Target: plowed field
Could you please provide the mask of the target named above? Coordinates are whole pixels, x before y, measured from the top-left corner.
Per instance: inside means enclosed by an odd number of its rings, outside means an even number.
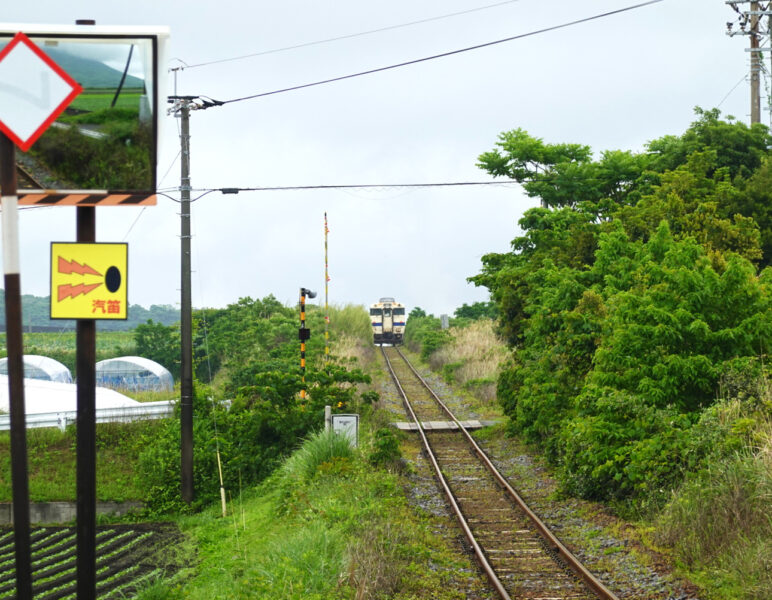
[[[154,576],[167,577],[180,568],[174,549],[183,538],[174,524],[143,524],[100,526],[97,530],[97,597],[101,599],[131,598],[133,592]],[[74,527],[52,527],[34,527],[31,533],[33,580],[33,593],[36,600],[55,600],[75,597],[76,585],[76,531]],[[15,598],[15,568],[13,532],[12,528],[0,528],[0,599]]]

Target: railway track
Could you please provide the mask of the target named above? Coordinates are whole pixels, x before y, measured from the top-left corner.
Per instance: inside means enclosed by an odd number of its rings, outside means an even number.
[[[501,599],[580,600],[619,600],[616,596],[588,571],[529,508],[447,407],[397,348],[381,346],[383,357],[408,413],[418,429],[429,462],[433,465],[436,476],[479,564]],[[455,423],[455,429],[433,430],[421,424],[440,420]]]
[[[19,189],[43,189],[45,188],[26,167],[18,163],[16,164],[17,178],[17,185]]]

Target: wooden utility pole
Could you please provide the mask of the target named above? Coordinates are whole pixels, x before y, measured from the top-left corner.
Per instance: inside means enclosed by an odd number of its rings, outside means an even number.
[[[181,324],[180,328],[181,340],[181,493],[183,501],[189,504],[193,501],[194,492],[193,477],[193,385],[192,362],[192,311],[191,288],[191,238],[190,215],[190,142],[189,121],[192,99],[184,99],[181,106],[181,239]]]
[[[750,17],[750,62],[751,106],[750,118],[751,124],[756,123],[760,123],[760,115],[761,105],[760,98],[761,56],[759,38],[759,26],[760,18],[758,14],[760,10],[759,2],[755,1],[751,2]]]
[[[762,61],[763,52],[771,49],[767,47],[762,47],[761,38],[769,35],[772,30],[772,2],[761,2],[757,0],[725,0],[738,15],[738,29],[734,29],[735,23],[727,21],[727,35],[732,37],[736,35],[748,35],[750,39],[750,46],[747,50],[750,54],[750,124],[761,123],[761,83]],[[767,30],[763,31],[761,25],[763,16],[769,17]],[[741,10],[738,6],[749,4],[749,9]],[[771,110],[772,108],[772,99],[769,99]]]
[[[181,320],[180,328],[181,348],[180,380],[181,384],[181,421],[180,425],[181,437],[181,456],[180,460],[181,476],[181,498],[190,505],[194,497],[193,466],[193,398],[194,394],[193,377],[191,271],[191,216],[190,212],[191,198],[190,158],[190,111],[223,105],[223,102],[209,99],[203,99],[199,96],[173,96],[167,97],[172,106],[170,112],[181,117],[181,182],[180,186],[181,224]],[[238,193],[230,190],[223,193]]]

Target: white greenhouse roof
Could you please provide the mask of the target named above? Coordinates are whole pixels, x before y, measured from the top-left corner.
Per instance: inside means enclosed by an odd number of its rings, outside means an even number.
[[[54,359],[48,357],[37,355],[24,355],[23,358],[26,378],[48,380],[71,384],[72,380],[71,372],[65,365]],[[0,361],[0,374],[8,374],[7,358],[2,358]]]
[[[161,391],[171,391],[174,386],[174,380],[172,374],[163,366],[152,360],[136,356],[126,356],[99,361],[96,365],[96,376],[98,384],[114,389],[140,391],[148,390]]]
[[[24,379],[25,413],[29,414],[77,410],[77,388],[76,384],[34,379]],[[102,387],[96,387],[96,408],[118,408],[138,405],[138,402],[118,392]],[[0,411],[9,413],[9,400],[8,379],[7,375],[0,375]]]
[[[103,360],[96,363],[96,372],[107,371],[133,371],[146,370],[159,377],[163,377],[167,374],[171,376],[170,372],[164,367],[158,363],[147,358],[135,356],[127,356]]]

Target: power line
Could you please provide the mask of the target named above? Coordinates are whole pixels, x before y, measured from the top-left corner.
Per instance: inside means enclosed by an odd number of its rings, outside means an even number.
[[[464,182],[416,183],[376,184],[342,184],[320,185],[290,186],[229,187],[215,188],[191,188],[190,192],[201,193],[198,199],[209,193],[218,192],[228,195],[251,191],[261,192],[274,191],[334,190],[357,189],[378,189],[413,188],[453,187],[474,186],[505,186],[519,184],[514,180],[506,181]],[[167,190],[160,190],[156,192],[172,199],[165,192],[178,190],[178,188],[171,188]]]
[[[142,209],[133,222],[124,236],[122,240],[123,241],[125,242],[131,232],[141,217],[144,213],[147,206],[143,206]]]
[[[662,2],[665,0],[649,0],[649,1],[600,14],[514,36],[421,58],[400,63],[318,81],[314,82],[251,95],[219,102],[211,105],[220,105],[254,99],[326,84],[412,65],[467,52],[549,32],[600,19]],[[198,108],[210,108],[206,105]]]
[[[720,108],[723,103],[724,103],[740,84],[744,82],[747,78],[747,74],[743,74],[741,78],[729,91],[724,97],[716,106],[716,108]]]
[[[174,59],[185,65],[172,70],[182,70],[241,60],[281,52],[327,43],[344,40],[416,25],[463,15],[509,4],[521,1],[519,0],[505,0],[505,1],[457,12],[427,18],[415,21],[394,25],[336,37],[317,40],[289,46],[242,55],[229,58],[220,59],[189,65],[180,59]]]

